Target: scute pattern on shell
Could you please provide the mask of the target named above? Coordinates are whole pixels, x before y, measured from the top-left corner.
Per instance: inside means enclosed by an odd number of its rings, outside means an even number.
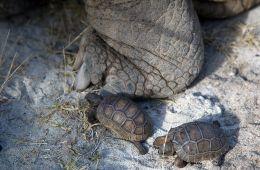
[[[175,148],[178,156],[185,161],[189,162],[193,162],[195,163],[204,160],[212,159],[222,155],[228,150],[228,144],[227,139],[225,135],[220,128],[216,127],[210,123],[200,122],[190,122],[192,123],[187,123],[177,127],[171,129],[169,133]]]
[[[151,125],[148,119],[148,118],[143,111],[139,109],[137,105],[129,99],[121,96],[117,96],[114,95],[110,96],[104,97],[104,99],[99,105],[97,109],[97,117],[100,122],[106,127],[110,129],[114,132],[118,134],[122,138],[127,140],[136,141],[142,141],[146,139],[151,133]]]

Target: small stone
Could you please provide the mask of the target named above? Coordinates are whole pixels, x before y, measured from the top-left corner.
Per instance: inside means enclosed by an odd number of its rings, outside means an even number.
[[[238,68],[232,68],[230,73],[228,74],[231,76],[236,76],[239,72]]]

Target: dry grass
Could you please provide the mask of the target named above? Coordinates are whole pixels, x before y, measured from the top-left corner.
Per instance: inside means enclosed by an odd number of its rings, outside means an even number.
[[[46,115],[39,118],[38,121],[39,123],[44,124],[53,128],[59,128],[63,130],[65,134],[70,134],[73,128],[77,128],[77,132],[79,136],[83,135],[85,140],[92,145],[91,149],[82,155],[81,151],[77,150],[80,148],[74,148],[73,143],[69,144],[66,141],[66,139],[60,139],[64,145],[66,145],[72,153],[71,158],[68,162],[62,162],[64,168],[72,170],[79,170],[88,169],[88,167],[86,166],[79,167],[76,165],[78,160],[83,159],[87,156],[88,160],[97,164],[101,158],[100,151],[99,153],[98,149],[103,139],[103,132],[97,133],[93,127],[101,125],[98,123],[94,124],[90,124],[88,121],[87,115],[91,108],[89,103],[81,101],[77,103],[66,102],[62,101],[63,102],[58,102],[54,104],[48,108],[49,113]],[[61,118],[57,121],[53,118],[54,114],[58,114]]]
[[[61,72],[64,74],[63,89],[64,94],[67,94],[73,91],[73,85],[75,82],[75,72],[71,71],[71,67],[75,61],[75,57],[76,53],[71,51],[71,46],[80,39],[85,30],[79,33],[78,32],[86,27],[84,19],[86,18],[85,8],[80,3],[76,3],[73,1],[66,1],[61,3],[55,3],[51,4],[49,8],[48,15],[53,15],[53,13],[60,18],[56,19],[54,23],[53,21],[48,28],[48,33],[51,37],[46,45],[46,51],[52,54],[59,54],[63,55],[63,65],[61,65]],[[64,44],[64,40],[68,42],[64,48],[59,45]],[[69,78],[73,78],[72,82],[69,82],[72,80]],[[75,37],[74,39],[71,37]],[[59,9],[62,8],[62,10]]]
[[[10,64],[8,72],[6,76],[5,75],[5,79],[3,83],[1,84],[0,89],[0,95],[3,90],[8,81],[10,81],[14,74],[28,61],[30,57],[28,57],[20,64],[15,68],[14,67],[14,63],[17,56],[17,53],[15,53],[14,57],[13,55],[12,63]],[[13,72],[12,70],[13,68]]]
[[[260,37],[256,35],[257,33],[257,26],[258,28],[260,27],[260,23],[252,25],[241,24],[238,24],[238,29],[240,30],[241,34],[241,36],[239,36],[237,41],[236,42],[237,45],[244,45],[255,48],[258,50],[260,50]]]
[[[74,104],[67,102],[53,104],[50,108],[50,111],[45,120],[45,123],[49,123],[47,122],[49,121],[51,116],[56,112],[58,112],[58,113],[66,116],[67,118],[64,119],[70,118],[77,119],[81,125],[81,132],[87,132],[85,131],[91,132],[92,135],[93,133],[93,127],[101,125],[102,124],[98,123],[93,124],[89,123],[87,115],[91,110],[92,109],[89,103],[80,101],[76,104]],[[59,127],[64,129],[68,129],[68,127],[64,127],[61,123],[54,124],[56,123],[54,122],[53,126]]]
[[[78,103],[79,104],[73,104],[68,102],[64,102],[62,103],[57,103],[53,104],[49,109],[48,107],[49,112],[48,114],[42,117],[41,117],[39,122],[47,124],[48,122],[53,127],[58,127],[64,129],[64,130],[69,132],[70,127],[65,126],[65,123],[66,119],[71,118],[76,119],[82,124],[81,128],[82,131],[86,131],[90,129],[92,127],[90,123],[88,121],[87,115],[85,115],[89,112],[90,108],[88,104],[87,104],[84,106],[83,106]],[[66,117],[63,123],[57,122],[52,120],[50,123],[50,121],[54,113],[57,113]]]
[[[52,52],[56,50],[57,48],[55,47],[58,43],[60,40],[69,39],[68,41],[70,42],[70,38],[75,36],[82,27],[82,20],[84,20],[86,15],[85,10],[83,5],[74,1],[63,1],[65,2],[60,2],[50,3],[49,6],[47,15],[53,16],[52,15],[58,16],[58,20],[55,20],[55,22],[52,22],[50,26],[48,28],[48,32],[51,38],[52,37],[53,37],[49,43],[45,45],[49,46],[48,50]]]
[[[4,52],[6,47],[7,41],[9,37],[10,33],[10,31],[9,29],[5,40],[1,48],[0,59],[0,66],[1,68],[4,62]]]
[[[65,169],[76,169],[74,170],[89,169],[85,166],[81,167],[77,167],[76,163],[81,156],[83,156],[78,150],[77,146],[73,146],[73,142],[72,144],[67,143],[66,135],[70,136],[70,133],[77,127],[81,127],[76,130],[79,135],[85,136],[86,142],[90,141],[95,145],[91,149],[87,155],[90,161],[94,161],[98,162],[101,157],[98,151],[99,146],[102,140],[102,133],[97,134],[96,130],[92,128],[101,124],[91,124],[88,122],[87,113],[91,109],[87,103],[73,103],[59,100],[59,101],[52,105],[51,107],[47,108],[47,113],[42,110],[39,110],[45,113],[45,114],[37,119],[37,123],[44,125],[51,129],[62,129],[65,135],[57,140],[58,144],[62,143],[68,147],[72,154],[71,160],[62,163]],[[73,64],[74,60],[74,53],[70,51],[69,47],[75,44],[81,37],[84,33],[86,29],[80,33],[73,39],[69,38],[67,45],[62,49],[60,49],[59,53],[62,54],[64,61],[61,67],[62,77],[64,76],[64,93],[70,93],[73,89],[67,84],[68,80],[68,76],[75,74],[68,68]],[[11,63],[8,70],[5,70],[5,74],[3,76],[3,82],[1,79],[2,84],[0,84],[0,93],[2,92],[12,78],[22,67],[26,63],[30,57],[20,63],[17,64],[17,59],[19,59],[19,54],[16,52],[11,61],[7,61]],[[65,40],[62,38],[60,39],[57,37],[66,35],[66,38],[70,32],[71,28],[67,28],[67,26],[75,27],[67,20],[62,23],[56,23],[58,24],[57,28],[61,28],[65,30],[55,29],[57,25],[52,25],[50,29],[50,34],[54,37],[51,41]],[[50,145],[48,137],[47,137],[42,140],[36,141],[29,140],[25,138],[23,139],[19,139],[15,142],[18,144],[39,145],[40,148],[42,144],[43,145]],[[4,59],[4,55],[7,44],[8,46],[8,42],[10,31],[9,31],[0,49],[0,67],[1,69],[3,64],[6,67]],[[53,42],[49,45],[55,48],[56,43],[58,44],[59,42]],[[65,27],[60,27],[63,23]],[[56,119],[57,114],[59,118]],[[71,145],[71,148],[68,146]],[[60,97],[61,99],[64,97]],[[55,36],[53,35],[58,34]],[[1,103],[1,96],[0,101]]]
[[[70,170],[79,170],[82,168],[78,168],[76,165],[77,160],[71,159],[73,160],[70,160],[64,165],[65,169]]]
[[[4,77],[4,79],[1,85],[0,86],[0,95],[4,89],[9,81],[11,80],[14,75],[31,57],[28,57],[19,64],[20,65],[15,66],[15,60],[17,59],[18,53],[15,53],[13,57],[10,65],[9,66],[8,73],[7,71],[6,75],[0,75],[2,77]],[[9,30],[6,37],[4,42],[1,48],[0,59],[0,68],[3,69],[5,62],[4,54],[8,39],[10,34],[10,30]],[[1,102],[1,98],[0,100]]]

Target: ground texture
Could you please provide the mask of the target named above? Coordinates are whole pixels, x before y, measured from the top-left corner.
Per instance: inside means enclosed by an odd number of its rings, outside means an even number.
[[[88,110],[88,105],[83,98],[88,91],[96,91],[99,87],[92,87],[83,92],[76,92],[71,89],[76,74],[71,71],[72,57],[78,50],[78,39],[87,24],[84,20],[84,10],[77,4],[66,3],[58,5],[52,4],[47,7],[5,20],[0,20],[0,132],[0,144],[3,148],[0,152],[0,170],[11,169],[178,169],[173,166],[174,157],[164,158],[160,157],[152,146],[153,141],[157,136],[166,134],[169,129],[184,123],[196,120],[207,121],[218,120],[228,137],[231,149],[225,157],[224,164],[220,167],[213,166],[210,161],[204,161],[200,164],[187,165],[186,169],[260,169],[260,20],[260,6],[249,12],[227,20],[201,21],[204,32],[205,51],[205,62],[203,70],[198,79],[185,91],[177,95],[173,101],[153,100],[138,101],[139,106],[144,109],[152,119],[154,135],[147,140],[146,145],[149,149],[149,153],[143,156],[138,155],[137,149],[129,142],[120,140],[99,124],[91,125],[87,122],[86,114]]]

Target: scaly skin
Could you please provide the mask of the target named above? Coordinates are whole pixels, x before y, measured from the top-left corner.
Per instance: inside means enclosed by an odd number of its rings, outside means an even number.
[[[101,94],[105,95],[106,93],[123,94],[133,97],[138,96],[156,98],[172,98],[174,94],[186,88],[194,79],[200,71],[203,61],[203,45],[200,30],[199,22],[190,0],[176,0],[174,1],[166,0],[85,0],[89,24],[94,29],[89,29],[82,41],[75,65],[75,69],[81,67],[77,77],[76,89],[81,90],[85,89],[91,83],[93,84],[104,83]],[[232,16],[247,10],[256,5],[259,4],[260,0],[193,0],[195,7],[199,14],[205,17],[218,18],[222,18]]]
[[[117,94],[122,93],[128,96],[133,97],[139,96],[157,98],[172,98],[174,94],[184,89],[193,81],[200,71],[203,63],[203,45],[200,30],[199,22],[190,0],[85,0],[87,14],[90,26],[88,30],[82,38],[81,45],[74,67],[75,70],[79,69],[77,77],[76,89],[83,90],[91,84],[99,84],[104,85],[100,94],[112,93]],[[223,18],[236,15],[247,10],[260,3],[260,0],[193,0],[195,8],[200,16],[211,18]],[[37,2],[32,0],[2,0],[0,3],[0,18],[16,14],[36,5],[40,5],[49,1],[38,0]]]
[[[91,83],[96,84],[102,81],[102,76],[105,76],[105,84],[101,93],[121,93],[130,96],[139,96],[157,98],[168,98],[172,96],[189,85],[199,73],[203,62],[204,51],[198,18],[193,8],[191,0],[177,0],[173,1],[167,0],[138,0],[134,1],[124,0],[96,1],[86,0],[86,9],[88,16],[88,20],[95,32],[90,30],[84,38],[81,44],[81,48],[75,66],[75,70],[84,61],[78,75],[76,89],[84,89]]]

